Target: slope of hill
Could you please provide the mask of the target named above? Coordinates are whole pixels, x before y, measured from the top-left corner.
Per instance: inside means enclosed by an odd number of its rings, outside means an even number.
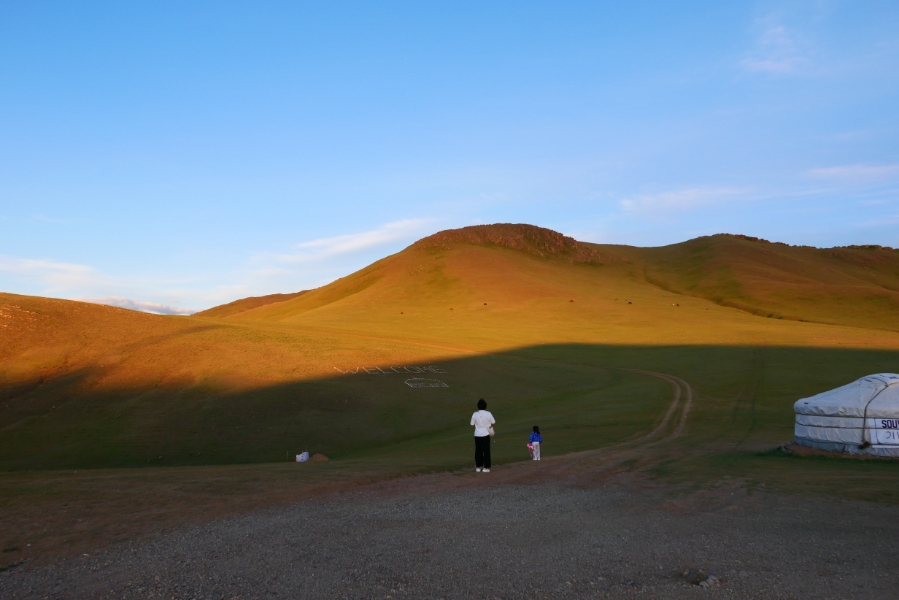
[[[752,241],[717,236],[665,249],[584,244],[548,230],[521,225],[498,225],[438,233],[331,284],[284,300],[232,313],[233,307],[187,318],[152,315],[82,303],[0,293],[0,469],[256,462],[282,460],[306,447],[338,458],[365,453],[413,452],[444,465],[468,461],[466,414],[473,398],[488,396],[503,415],[506,433],[525,432],[533,422],[552,423],[556,449],[575,450],[610,443],[651,426],[666,398],[664,384],[617,368],[635,368],[674,373],[693,382],[704,397],[692,414],[696,439],[718,439],[722,415],[738,429],[752,423],[739,440],[778,440],[789,435],[791,399],[879,370],[895,370],[899,336],[893,332],[764,318],[706,300],[731,284],[716,282],[721,262],[745,252],[748,265],[759,265]],[[836,258],[817,255],[824,272]],[[519,456],[520,447],[509,445],[509,456]]]
[[[252,310],[230,317],[245,321],[287,324],[312,324],[356,331],[376,330],[423,339],[447,339],[447,327],[457,339],[468,332],[483,339],[482,333],[493,331],[494,339],[517,339],[525,343],[555,339],[554,330],[568,340],[570,327],[558,324],[589,318],[596,311],[613,311],[606,316],[620,312],[626,297],[650,293],[656,299],[671,297],[649,288],[631,275],[634,270],[621,248],[610,247],[600,250],[549,230],[531,226],[503,224],[473,227],[439,233],[419,241],[399,253],[387,257],[355,273],[289,301]],[[535,319],[521,319],[527,313],[541,316]],[[572,313],[572,302],[584,302]],[[557,312],[562,305],[566,312]]]
[[[255,297],[248,297],[201,311],[195,314],[199,316],[212,317],[222,317],[231,316],[258,307],[286,301],[304,294],[306,290],[293,293],[281,293]]]
[[[291,322],[311,310],[327,322],[327,313],[338,309],[344,317],[355,312],[357,324],[362,308],[373,318],[381,313],[427,310],[437,304],[476,306],[479,300],[498,302],[501,308],[522,307],[540,298],[581,293],[595,294],[614,281],[623,294],[638,295],[628,287],[643,281],[673,293],[701,298],[759,316],[899,331],[899,251],[875,246],[822,249],[790,246],[738,235],[719,234],[664,247],[648,248],[583,243],[547,229],[524,225],[500,224],[443,231],[417,242],[405,250],[299,298],[234,315],[242,319]]]
[[[704,298],[763,316],[899,331],[899,250],[875,246],[825,248],[795,247],[740,235],[721,235],[694,239],[680,244],[658,248],[635,249],[634,256],[641,260],[646,280],[668,290]]]

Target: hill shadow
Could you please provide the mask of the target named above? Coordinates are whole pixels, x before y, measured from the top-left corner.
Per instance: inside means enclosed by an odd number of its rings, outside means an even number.
[[[323,453],[334,459],[378,456],[385,460],[430,457],[436,470],[469,463],[471,429],[467,421],[478,398],[486,398],[498,421],[495,452],[502,461],[527,458],[524,446],[532,424],[541,425],[549,455],[596,448],[639,437],[658,423],[672,396],[668,382],[623,369],[641,369],[672,374],[687,380],[697,393],[684,436],[677,444],[725,451],[762,448],[792,439],[793,401],[873,373],[899,370],[899,351],[755,346],[628,346],[585,344],[538,345],[423,364],[371,365],[334,364],[334,377],[295,381],[238,392],[223,391],[205,383],[174,383],[165,388],[144,386],[87,393],[85,383],[98,375],[98,369],[88,368],[45,380],[4,382],[0,397],[0,468],[4,471],[287,462],[303,450]]]

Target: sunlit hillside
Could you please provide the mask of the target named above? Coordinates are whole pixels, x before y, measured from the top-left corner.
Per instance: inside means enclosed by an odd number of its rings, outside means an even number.
[[[223,317],[232,315],[265,305],[287,301],[306,292],[304,291],[293,293],[281,293],[262,296],[239,299],[229,303],[213,307],[195,314],[199,316],[218,317]]]
[[[743,236],[717,235],[659,248],[635,249],[647,281],[665,289],[708,299],[727,306],[737,307],[758,315],[899,331],[899,250],[877,246],[862,246],[831,248],[796,247]]]
[[[336,282],[289,302],[272,303],[260,309],[229,313],[233,318],[290,322],[311,310],[326,319],[323,307],[352,314],[355,322],[369,320],[357,310],[368,306],[380,320],[393,321],[398,310],[404,314],[420,314],[422,310],[482,306],[484,302],[500,311],[526,308],[530,303],[580,294],[592,307],[612,308],[606,302],[634,301],[626,295],[658,299],[671,298],[660,290],[699,298],[761,316],[899,331],[899,251],[877,246],[822,249],[790,246],[749,237],[724,234],[700,238],[670,246],[651,248],[581,243],[546,229],[522,225],[491,225],[442,232],[413,244],[410,248]],[[564,319],[584,315],[565,313]]]
[[[374,452],[433,457],[435,466],[453,466],[468,459],[466,414],[478,397],[488,397],[504,420],[505,437],[497,441],[497,452],[520,458],[513,432],[525,433],[535,420],[553,425],[556,451],[588,449],[640,434],[660,419],[668,394],[666,382],[621,370],[637,368],[675,374],[691,382],[699,393],[688,431],[696,443],[770,444],[790,438],[792,400],[871,372],[898,370],[899,333],[891,332],[895,252],[883,249],[818,250],[783,246],[729,236],[702,238],[670,247],[648,249],[580,243],[552,231],[524,225],[493,225],[441,232],[327,286],[300,294],[242,300],[192,317],[156,316],[93,304],[0,294],[0,468],[11,469],[258,462],[285,460],[305,448],[339,458]]]

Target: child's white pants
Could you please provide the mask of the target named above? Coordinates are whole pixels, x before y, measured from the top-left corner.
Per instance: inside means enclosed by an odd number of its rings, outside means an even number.
[[[540,443],[538,442],[532,442],[532,452],[533,460],[540,460]]]

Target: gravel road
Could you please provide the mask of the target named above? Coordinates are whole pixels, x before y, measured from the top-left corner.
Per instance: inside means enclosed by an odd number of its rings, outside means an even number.
[[[726,480],[713,489],[672,499],[671,491],[639,481],[610,480],[581,488],[544,479],[533,484],[511,483],[482,473],[436,475],[388,483],[358,493],[336,495],[202,525],[186,527],[133,543],[31,569],[19,568],[0,574],[0,597],[5,599],[156,598],[176,599],[327,598],[523,598],[537,596],[567,598],[899,598],[899,554],[896,550],[899,508],[831,499],[803,499],[769,493],[750,493],[738,482]]]

